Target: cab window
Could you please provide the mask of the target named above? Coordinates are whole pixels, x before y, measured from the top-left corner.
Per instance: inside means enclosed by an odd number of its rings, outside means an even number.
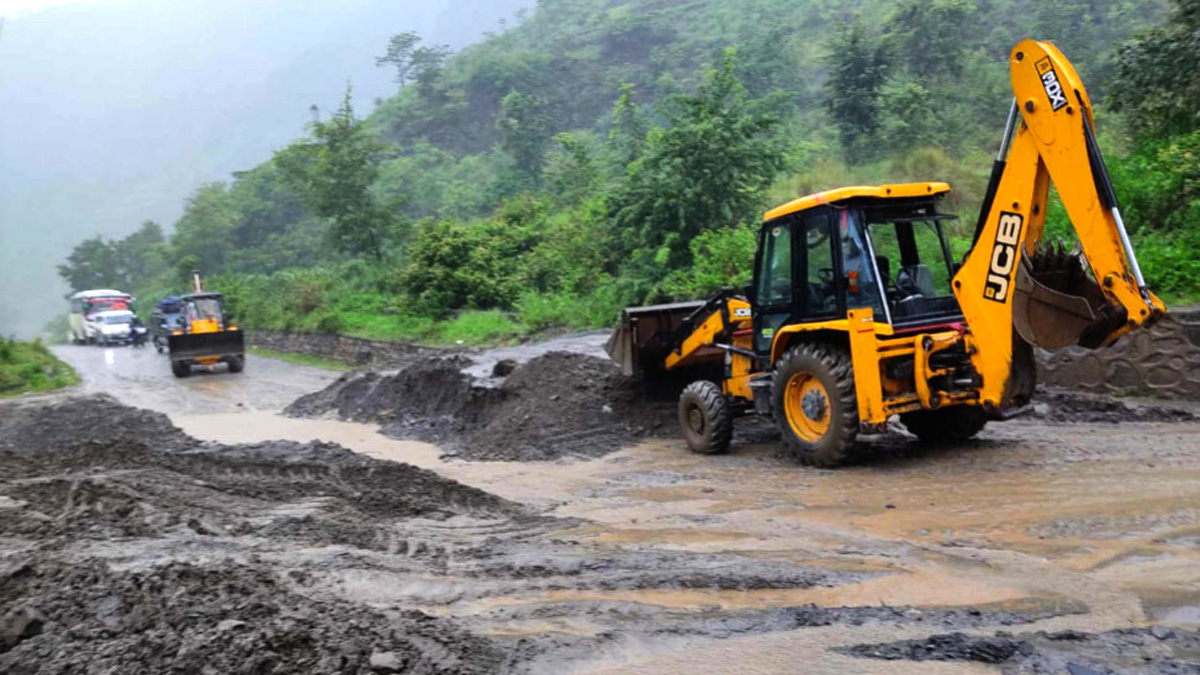
[[[759,304],[766,305],[775,305],[790,304],[792,300],[792,261],[791,228],[784,223],[763,229],[762,252],[759,274],[759,282],[756,296]]]

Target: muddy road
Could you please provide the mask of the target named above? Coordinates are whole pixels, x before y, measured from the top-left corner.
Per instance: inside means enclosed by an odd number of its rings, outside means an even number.
[[[579,373],[603,373],[591,362],[518,353],[515,373],[496,377],[490,361],[458,390],[463,401],[416,407],[403,401],[422,380],[394,373],[358,379],[255,358],[242,376],[201,375],[177,382],[154,352],[115,354],[80,349],[60,352],[80,370],[86,392],[105,391],[117,400],[48,398],[0,405],[0,672],[68,672],[80,663],[103,664],[102,672],[221,671],[221,664],[240,664],[244,672],[774,673],[1200,673],[1200,424],[1186,411],[1069,396],[1043,398],[1037,417],[989,426],[976,442],[928,449],[899,429],[865,442],[862,461],[834,472],[798,467],[782,452],[769,428],[752,426],[725,457],[690,456],[668,431],[644,433],[653,416],[622,424],[621,387],[580,382]],[[584,433],[534,417],[525,426],[498,419],[540,398],[600,419]],[[507,446],[504,455],[478,454],[493,431],[537,444],[536,462]],[[332,384],[306,412],[306,419],[278,414],[295,398]],[[138,651],[134,636],[150,631],[161,644],[156,656]],[[544,385],[522,384],[520,360],[532,358]],[[584,452],[545,453],[559,439]],[[129,411],[122,403],[164,411],[169,417]],[[438,444],[418,440],[436,428]],[[455,450],[454,433],[471,438]]]
[[[54,348],[55,354],[75,368],[80,377],[83,392],[110,393],[129,405],[171,414],[182,413],[223,413],[241,410],[280,410],[299,396],[322,387],[337,377],[336,373],[314,368],[299,367],[280,361],[248,354],[245,374],[230,374],[222,364],[210,370],[197,368],[189,378],[174,378],[167,356],[156,353],[153,347],[137,348],[125,347],[101,348],[94,346],[63,345]]]

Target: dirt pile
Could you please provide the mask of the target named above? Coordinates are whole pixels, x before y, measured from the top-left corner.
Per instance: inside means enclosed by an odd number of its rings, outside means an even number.
[[[438,357],[411,364],[392,374],[365,373],[345,375],[326,389],[297,400],[284,413],[304,418],[333,414],[347,420],[380,423],[386,435],[438,442],[462,457],[475,460],[546,461],[566,456],[598,456],[629,445],[642,436],[674,432],[675,400],[650,398],[606,359],[563,352],[550,352],[517,366],[497,387],[488,385],[463,372],[473,362],[464,357]]]
[[[469,634],[447,621],[408,611],[393,619],[363,606],[329,600],[316,600],[297,593],[272,572],[230,563],[206,567],[176,562],[144,571],[117,572],[98,560],[79,564],[27,563],[0,572],[0,605],[6,612],[0,619],[0,671],[13,674],[90,672],[95,673],[165,672],[196,673],[494,673],[504,657],[486,640]]]
[[[24,456],[0,451],[0,497],[11,506],[0,520],[0,535],[45,540],[60,537],[103,539],[115,537],[208,536],[263,536],[384,551],[406,546],[403,528],[395,526],[395,520],[417,518],[438,520],[465,515],[481,518],[523,517],[521,506],[410,465],[372,460],[331,444],[274,443],[225,447],[197,446],[181,452],[163,453],[137,442],[106,441],[86,443]]]
[[[328,592],[329,583],[315,581],[331,570],[352,568],[359,557],[386,554],[392,575],[409,580],[444,573],[451,556],[485,557],[489,535],[533,527],[540,521],[518,504],[409,465],[372,459],[328,443],[273,442],[233,447],[201,443],[179,432],[164,416],[126,408],[105,397],[92,395],[59,403],[29,402],[0,404],[0,612],[0,672],[373,673],[496,673],[504,655],[488,640],[471,635],[449,621],[398,608],[387,614]],[[471,522],[485,534],[471,538],[438,531],[443,522]],[[77,419],[86,423],[78,433],[63,433]]]
[[[1033,415],[1047,422],[1069,424],[1078,423],[1173,422],[1193,421],[1197,414],[1185,408],[1141,402],[1132,402],[1101,394],[1091,394],[1062,388],[1042,387],[1035,394]]]
[[[67,398],[60,402],[48,403],[40,401],[15,401],[6,403],[0,416],[0,451],[7,450],[23,454],[72,445],[84,441],[122,441],[143,442],[166,451],[182,449],[196,444],[162,414],[123,405],[111,396],[100,394]]]
[[[1117,674],[1146,675],[1171,675],[1200,672],[1200,633],[1154,626],[1149,628],[1121,629],[1094,634],[1071,631],[1017,635],[997,633],[993,636],[976,636],[954,633],[883,644],[854,646],[840,651],[855,656],[888,660],[937,661],[970,661],[1000,665],[1003,673],[1071,673],[1077,675]]]

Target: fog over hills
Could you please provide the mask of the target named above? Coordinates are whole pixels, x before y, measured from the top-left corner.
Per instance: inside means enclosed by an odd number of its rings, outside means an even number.
[[[63,307],[64,287],[54,269],[78,241],[95,235],[122,236],[150,218],[170,227],[189,192],[205,181],[225,180],[232,171],[250,168],[304,132],[311,104],[328,111],[336,107],[348,80],[353,84],[357,109],[365,115],[377,99],[395,91],[390,72],[373,65],[391,34],[413,29],[430,41],[461,49],[534,0],[346,0],[319,2],[288,0],[97,0],[8,13],[0,35],[0,284],[0,334],[30,335]]]

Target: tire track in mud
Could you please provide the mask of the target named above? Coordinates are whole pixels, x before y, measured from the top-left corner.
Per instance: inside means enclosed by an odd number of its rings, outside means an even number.
[[[751,548],[700,552],[655,540],[654,524],[639,541],[578,537],[579,521],[547,515],[502,498],[406,465],[368,460],[333,444],[272,442],[245,446],[204,445],[178,433],[165,419],[140,418],[119,405],[37,411],[23,425],[0,413],[0,498],[0,514],[22,512],[20,529],[0,534],[0,560],[30,565],[56,579],[53,565],[82,561],[140,585],[173,561],[190,560],[202,571],[235,565],[275,581],[282,616],[308,601],[335,607],[330,615],[373,626],[360,612],[376,613],[395,634],[368,632],[376,643],[337,653],[335,672],[367,672],[375,664],[402,672],[564,672],[646,653],[674,654],[685,665],[692,646],[724,640],[752,643],[763,636],[818,635],[835,628],[840,640],[817,639],[813,650],[888,639],[1029,624],[1029,630],[1084,625],[1097,632],[1142,613],[1128,593],[1082,582],[1079,574],[1038,565],[1031,555],[970,548],[988,541],[913,544],[907,536],[828,529],[817,541],[854,542],[845,554],[873,565],[838,566],[827,556],[759,555]],[[363,419],[385,421],[393,435],[477,439],[486,455],[489,428],[508,442],[493,458],[532,460],[601,455],[633,441],[653,424],[631,423],[618,403],[628,390],[604,387],[604,374],[584,357],[547,357],[521,380],[460,380],[461,367],[437,368],[460,384],[444,388],[425,376],[387,382],[386,374],[327,391],[326,411],[370,409]],[[885,580],[894,585],[939,556],[959,574],[973,564],[992,585],[1040,573],[1045,600],[1057,586],[1066,593],[1058,603],[978,605],[974,608],[789,606],[778,599],[862,586]],[[19,639],[12,654],[51,644],[56,653],[103,656],[102,645],[81,641],[62,626],[76,617],[45,615],[40,634]],[[298,634],[270,622],[258,644],[315,634],[315,651],[281,654],[278,664],[319,663],[340,633],[313,623]],[[200,613],[200,634],[214,640],[225,618],[249,610],[237,604]],[[563,396],[565,386],[573,398],[567,427],[543,424]],[[94,441],[81,447],[65,419],[97,418],[87,433]],[[650,473],[613,488],[615,494],[638,489],[658,477],[670,488],[676,479]],[[710,518],[685,505],[678,516],[703,533]],[[771,453],[749,476],[791,466]],[[716,601],[709,607],[695,597],[773,598],[762,603]],[[895,482],[897,461],[888,457],[860,470],[882,469]],[[663,433],[673,433],[673,402],[665,419],[661,408],[642,412],[665,420]],[[14,604],[36,609],[39,596],[20,591]],[[1158,411],[1129,413],[1130,418],[1159,421]],[[485,665],[473,664],[466,651],[490,654]],[[793,505],[797,495],[788,491],[775,501]],[[693,482],[697,476],[677,470],[671,474]],[[675,464],[697,468],[695,457]],[[61,597],[78,593],[69,582]],[[48,484],[43,498],[32,485]],[[896,441],[903,456],[911,442]],[[562,440],[583,438],[579,448]],[[587,499],[606,504],[602,493]],[[1126,414],[1114,408],[1104,418]]]
[[[710,614],[607,601],[604,593],[706,589],[734,591],[828,587],[859,581],[876,573],[836,571],[726,553],[703,554],[590,546],[556,536],[577,522],[533,513],[529,508],[416,467],[366,458],[332,444],[279,442],[230,447],[198,442],[175,429],[164,416],[128,409],[105,397],[82,397],[59,402],[5,405],[0,460],[0,629],[0,670],[7,672],[66,672],[83,667],[144,672],[209,668],[228,673],[249,667],[256,672],[526,672],[566,664],[632,636],[666,644],[683,636],[729,636],[844,622],[917,621],[936,616],[937,625],[960,625],[955,612],[912,615],[891,610],[806,608]],[[600,626],[587,637],[511,636],[530,623],[551,620]],[[88,442],[64,441],[67,420],[109,420],[89,427]],[[978,623],[1026,622],[1032,618],[1019,612],[976,613]],[[457,604],[495,605],[476,612],[429,612]],[[545,603],[555,593],[581,595],[570,602]]]

